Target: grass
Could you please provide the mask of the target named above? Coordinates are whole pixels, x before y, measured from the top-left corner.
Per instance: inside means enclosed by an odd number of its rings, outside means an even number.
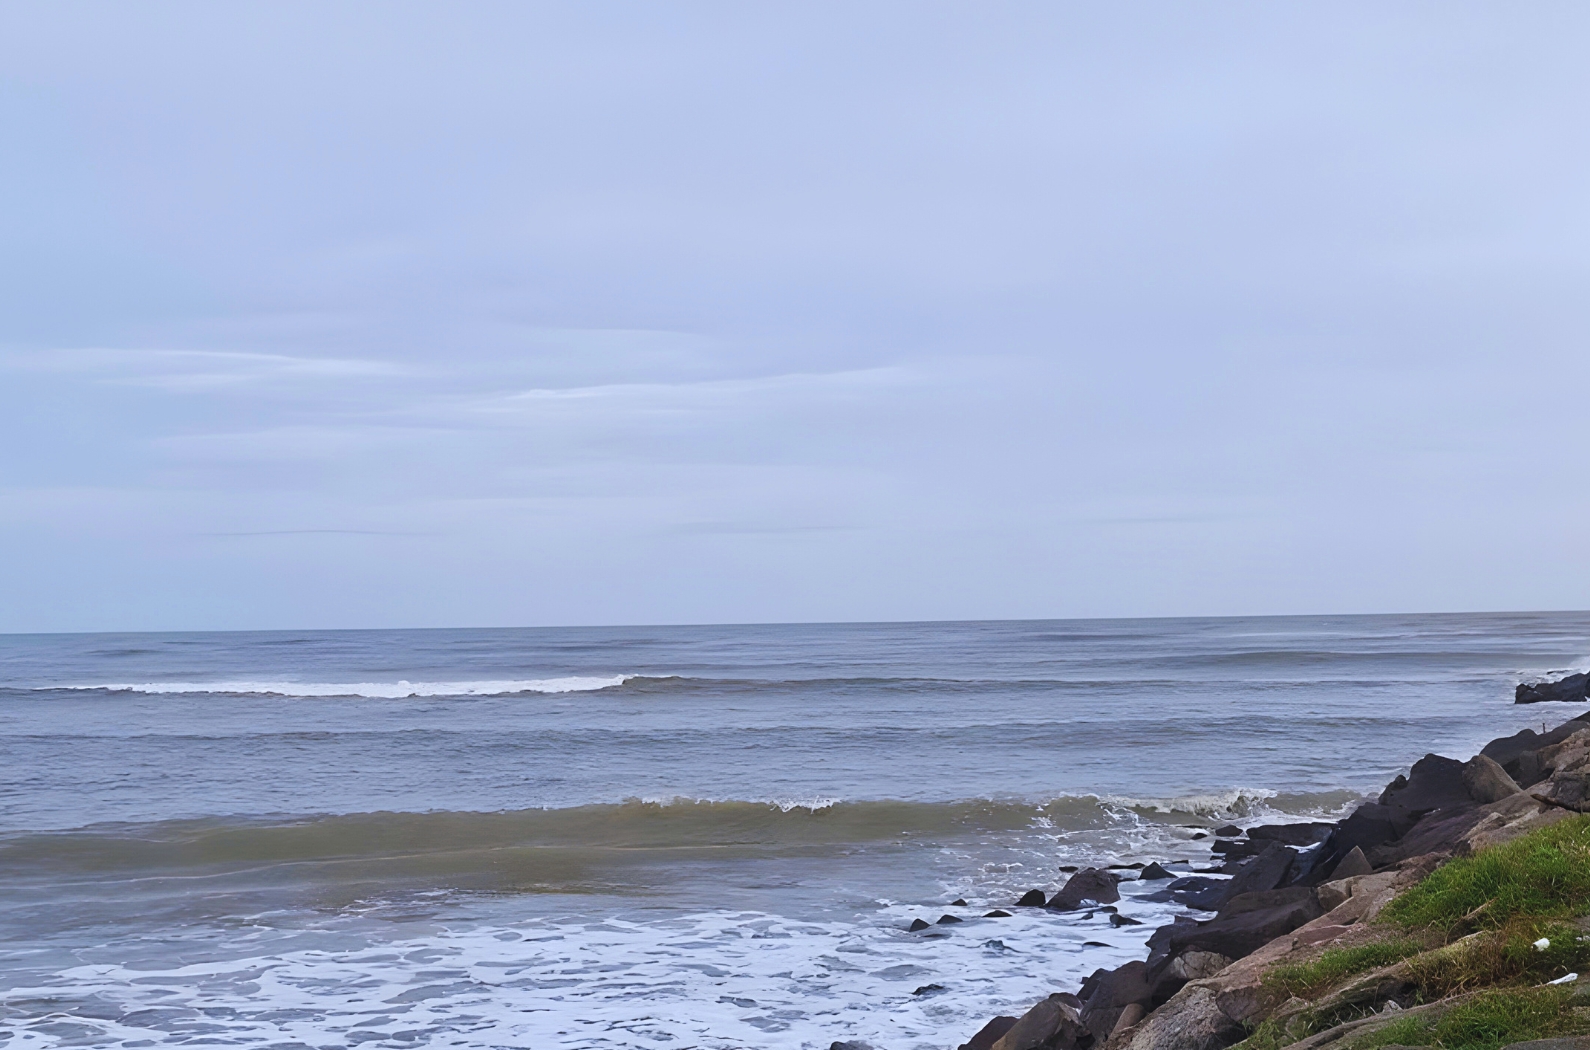
[[[1395,939],[1353,947],[1328,949],[1319,957],[1309,962],[1276,967],[1264,975],[1263,984],[1286,995],[1306,998],[1337,983],[1345,978],[1385,966],[1418,954],[1424,949],[1417,941],[1410,939]]]
[[[1570,972],[1590,972],[1590,944],[1576,928],[1557,921],[1515,915],[1503,929],[1485,932],[1455,944],[1412,958],[1407,966],[1408,978],[1418,985],[1421,999],[1428,1001],[1481,988],[1547,981]],[[1544,951],[1534,947],[1535,942],[1544,936],[1550,944]]]
[[[1583,1025],[1570,1009],[1570,992],[1557,988],[1490,990],[1460,1004],[1434,1022],[1418,1017],[1401,1019],[1379,1029],[1353,1044],[1352,1050],[1370,1050],[1389,1045],[1438,1046],[1448,1050],[1493,1050],[1511,1043],[1570,1034],[1583,1029]]]
[[[1430,928],[1452,933],[1465,928],[1498,929],[1520,916],[1536,919],[1564,919],[1590,912],[1590,816],[1575,816],[1510,842],[1448,862],[1391,902],[1380,916],[1403,930]]]

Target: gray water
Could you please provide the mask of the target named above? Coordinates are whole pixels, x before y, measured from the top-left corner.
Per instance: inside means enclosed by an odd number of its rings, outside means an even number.
[[[854,1037],[887,1047],[954,1047],[988,1018],[1133,956],[1167,906],[1123,902],[1144,928],[1051,914],[979,919],[1029,886],[1055,887],[1060,864],[1208,858],[1201,826],[1340,812],[1429,750],[1464,757],[1489,738],[1577,712],[1511,706],[1517,681],[1587,665],[1590,613],[575,629],[26,636],[0,637],[0,939],[0,1045],[815,1047]],[[903,926],[948,912],[972,921],[912,936]]]

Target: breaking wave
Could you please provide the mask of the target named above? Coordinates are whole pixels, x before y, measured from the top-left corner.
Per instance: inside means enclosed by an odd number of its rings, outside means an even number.
[[[403,680],[392,682],[326,683],[242,680],[203,682],[114,683],[49,687],[69,690],[156,694],[216,694],[297,697],[357,697],[382,699],[513,695],[523,693],[557,693],[591,691],[619,686],[637,676],[624,674],[608,676],[574,676],[544,679],[414,682]]]

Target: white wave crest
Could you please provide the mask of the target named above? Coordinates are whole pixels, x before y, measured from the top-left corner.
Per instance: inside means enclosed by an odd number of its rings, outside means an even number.
[[[295,697],[356,697],[382,699],[511,695],[518,693],[561,693],[599,690],[620,685],[636,676],[626,674],[609,676],[573,676],[547,679],[434,682],[412,682],[405,680],[390,682],[320,683],[269,681],[114,683],[52,687],[57,688],[150,694],[188,694],[197,693],[257,695]]]

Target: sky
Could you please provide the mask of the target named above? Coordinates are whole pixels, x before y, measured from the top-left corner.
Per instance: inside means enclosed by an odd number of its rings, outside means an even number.
[[[1587,608],[1590,604],[1587,390],[1590,386],[1590,9],[1579,3],[578,3],[5,2],[0,21],[0,632],[956,619]]]

